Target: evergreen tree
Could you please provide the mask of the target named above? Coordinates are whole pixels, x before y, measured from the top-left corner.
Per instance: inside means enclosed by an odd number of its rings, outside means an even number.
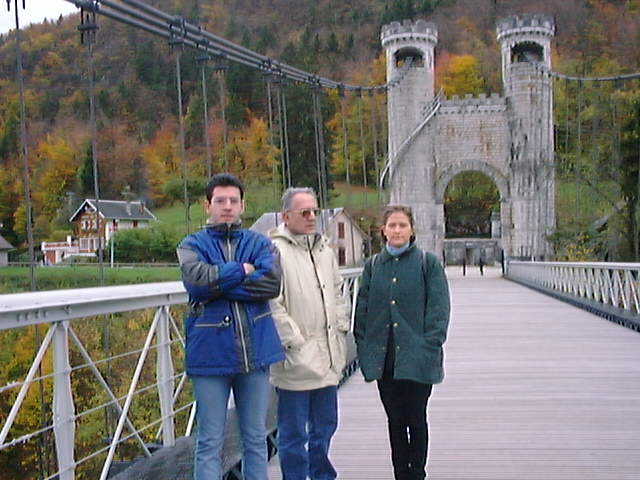
[[[340,51],[340,47],[336,34],[332,31],[328,39],[327,44],[327,50],[328,52],[337,53]]]

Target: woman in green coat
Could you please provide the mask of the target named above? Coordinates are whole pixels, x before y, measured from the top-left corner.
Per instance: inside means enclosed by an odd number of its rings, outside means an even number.
[[[360,366],[366,381],[376,380],[381,399],[387,416],[395,480],[424,480],[428,446],[427,403],[433,385],[442,381],[444,375],[442,346],[446,338],[450,308],[448,284],[442,265],[434,255],[421,251],[414,243],[414,223],[411,208],[404,206],[389,206],[384,209],[381,230],[385,245],[382,251],[366,261],[357,300],[354,333],[356,339]]]

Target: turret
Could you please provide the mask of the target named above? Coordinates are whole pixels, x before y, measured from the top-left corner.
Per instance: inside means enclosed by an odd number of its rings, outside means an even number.
[[[552,79],[546,72],[551,69],[551,40],[555,32],[554,20],[548,15],[537,15],[513,16],[499,21],[496,28],[497,39],[501,46],[503,85],[509,111],[509,124],[511,149],[511,194],[514,207],[512,238],[513,254],[520,257],[535,258],[548,257],[552,252],[547,238],[555,228],[555,193],[553,159],[554,153]]]
[[[382,47],[386,49],[387,81],[392,83],[388,92],[389,147],[390,155],[394,153],[400,144],[411,132],[419,122],[422,109],[434,98],[434,52],[437,41],[437,30],[434,24],[422,20],[412,21],[406,20],[401,23],[393,22],[382,27],[381,36]]]

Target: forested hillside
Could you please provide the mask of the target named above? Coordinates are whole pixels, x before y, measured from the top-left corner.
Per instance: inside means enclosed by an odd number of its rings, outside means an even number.
[[[307,70],[345,82],[366,85],[384,83],[384,63],[379,42],[380,25],[405,18],[424,18],[438,25],[437,82],[449,94],[500,92],[500,58],[495,36],[495,20],[508,15],[532,12],[554,15],[557,29],[553,53],[554,69],[567,73],[585,75],[640,71],[640,0],[615,1],[595,0],[354,0],[350,2],[325,0],[147,0],[149,4],[202,25],[207,30]],[[101,17],[95,54],[98,112],[98,148],[101,197],[118,200],[126,187],[156,207],[180,200],[180,189],[172,188],[181,175],[174,54],[165,41]],[[87,48],[79,43],[78,15],[26,28],[23,45],[28,122],[28,140],[34,208],[36,241],[61,239],[69,231],[68,214],[79,198],[94,195],[87,81]],[[234,65],[226,73],[226,130],[220,112],[219,74],[208,71],[208,99],[214,170],[227,166],[250,182],[270,183],[281,178],[279,144],[270,139],[265,81],[259,73]],[[323,97],[326,148],[330,162],[331,181],[345,181],[348,171],[351,184],[364,184],[362,160],[366,160],[366,183],[374,185],[378,166],[383,162],[386,112],[384,96],[340,99],[334,91]],[[21,168],[19,161],[19,108],[14,35],[0,35],[0,234],[16,245],[23,245],[26,235]],[[605,185],[607,199],[579,219],[559,218],[560,229],[573,239],[623,195],[622,185],[634,179],[609,178],[599,170],[607,148],[595,156],[595,143],[580,145],[581,154],[575,155],[574,126],[579,123],[585,133],[597,118],[601,135],[609,123],[595,110],[583,114],[577,107],[576,93],[568,89],[557,91],[556,124],[565,126],[562,133],[571,138],[558,146],[559,181],[574,182],[577,170],[596,171],[601,178],[588,177]],[[316,185],[315,143],[311,96],[307,86],[286,86],[292,183]],[[202,177],[207,170],[203,125],[203,108],[199,70],[193,52],[186,51],[181,62],[189,178]],[[618,156],[635,134],[632,109],[639,87],[631,85],[620,97]],[[343,114],[349,136],[345,149],[342,126]],[[627,206],[637,201],[637,196],[628,198]]]

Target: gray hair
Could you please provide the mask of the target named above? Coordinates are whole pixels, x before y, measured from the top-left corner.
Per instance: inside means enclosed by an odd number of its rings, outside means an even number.
[[[316,197],[315,191],[309,187],[290,187],[285,190],[282,196],[282,210],[287,211],[291,209],[293,197],[298,194],[307,194],[312,195],[315,199]]]

